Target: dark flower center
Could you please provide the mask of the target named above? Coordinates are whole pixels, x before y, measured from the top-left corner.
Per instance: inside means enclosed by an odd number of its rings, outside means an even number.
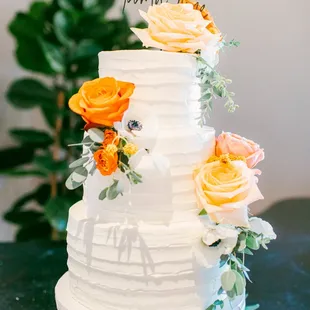
[[[143,128],[143,126],[141,122],[137,120],[130,120],[127,125],[129,129],[130,130],[141,131]]]
[[[220,239],[218,240],[209,246],[210,247],[216,247],[220,244],[222,240]]]

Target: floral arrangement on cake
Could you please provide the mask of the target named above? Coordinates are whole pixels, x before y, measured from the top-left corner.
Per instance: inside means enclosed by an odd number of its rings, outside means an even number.
[[[226,88],[232,81],[222,76],[215,70],[215,66],[218,62],[218,55],[220,50],[225,46],[238,46],[239,42],[233,40],[227,43],[223,38],[212,17],[205,5],[201,6],[197,1],[189,0],[180,0],[178,4],[164,3],[160,5],[150,6],[147,12],[139,11],[141,16],[148,24],[148,28],[144,29],[132,28],[132,30],[142,42],[145,47],[151,47],[170,52],[190,53],[196,55],[198,64],[197,76],[200,80],[200,84],[202,91],[200,100],[201,106],[201,114],[198,119],[200,126],[206,126],[209,115],[213,105],[213,99],[218,97],[226,99],[225,105],[229,112],[234,112],[238,106],[233,100],[234,94]],[[214,58],[214,63],[208,63],[205,59]]]
[[[148,123],[154,130],[154,123],[150,124],[149,119],[141,117],[141,111],[137,112],[134,106],[129,106],[131,96],[135,89],[135,84],[128,82],[118,81],[112,77],[105,78],[100,78],[84,83],[77,94],[72,97],[69,102],[69,106],[72,111],[80,115],[86,123],[85,128],[86,133],[82,142],[70,146],[83,146],[83,152],[82,157],[71,164],[70,167],[74,170],[67,180],[66,183],[67,188],[72,190],[82,185],[86,180],[89,174],[93,175],[97,169],[104,176],[111,176],[111,185],[103,189],[99,196],[100,201],[106,198],[110,200],[115,199],[118,195],[122,195],[126,182],[134,185],[142,182],[142,176],[134,170],[143,155],[147,154],[150,141],[143,138],[143,134],[148,127]],[[142,119],[147,121],[145,125]]]
[[[201,210],[200,214],[205,230],[202,240],[203,244],[210,250],[216,253],[221,266],[226,268],[221,277],[221,286],[218,292],[219,298],[206,310],[214,310],[224,305],[222,297],[224,292],[230,299],[245,294],[246,280],[251,281],[248,274],[249,270],[245,265],[245,255],[251,255],[261,247],[267,249],[267,244],[276,237],[271,225],[258,217],[249,217],[248,205],[263,197],[257,186],[258,180],[257,175],[261,174],[261,170],[253,169],[264,157],[264,151],[259,145],[252,141],[235,134],[224,132],[216,138],[215,154],[209,158],[195,169],[194,174],[198,204]]]

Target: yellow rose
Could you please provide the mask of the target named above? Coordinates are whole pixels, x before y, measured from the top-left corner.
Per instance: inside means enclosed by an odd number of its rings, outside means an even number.
[[[195,171],[195,176],[196,191],[200,207],[205,209],[212,221],[219,223],[228,224],[245,227],[249,227],[247,206],[255,200],[264,199],[257,186],[257,179],[255,175],[255,170],[249,169],[244,161],[232,161],[226,159],[205,164]]]
[[[221,39],[221,35],[218,33],[213,33],[208,29],[208,25],[213,22],[204,18],[199,10],[195,10],[192,4],[174,4],[165,3],[158,5],[150,6],[147,13],[140,11],[141,15],[149,24],[147,29],[142,29],[132,28],[132,31],[136,34],[146,47],[155,47],[166,51],[194,53],[198,50],[206,50],[210,46],[214,47]]]

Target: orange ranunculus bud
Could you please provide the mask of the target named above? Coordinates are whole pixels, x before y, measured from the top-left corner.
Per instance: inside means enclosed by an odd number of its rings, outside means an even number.
[[[106,176],[110,175],[117,170],[118,166],[118,157],[117,153],[112,154],[104,149],[98,149],[94,154],[94,158],[96,162],[96,166],[102,175]]]
[[[108,129],[106,129],[104,133],[104,136],[103,147],[106,147],[108,145],[113,143],[113,144],[117,146],[119,143],[119,137],[118,139],[117,134],[114,130]]]
[[[107,126],[113,126],[114,121],[115,122],[121,121],[124,113],[128,108],[129,104],[129,97],[134,93],[135,85],[131,83],[119,81],[110,77],[100,78],[84,83],[77,94],[72,97],[69,102],[69,106],[72,111],[82,116],[82,117],[87,124],[95,124]]]

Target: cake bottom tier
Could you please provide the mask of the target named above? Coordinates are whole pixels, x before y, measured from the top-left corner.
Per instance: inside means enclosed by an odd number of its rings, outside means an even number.
[[[56,302],[58,310],[98,310],[96,309],[90,309],[81,304],[76,300],[71,292],[70,288],[69,279],[69,273],[66,273],[58,282],[55,289]],[[227,300],[224,301],[224,306],[223,310],[245,310],[245,300],[244,296],[240,296],[242,297],[237,298],[231,303]],[[192,310],[189,306],[187,310]],[[105,309],[103,304],[103,307],[99,309]],[[160,309],[163,310],[165,309]]]

